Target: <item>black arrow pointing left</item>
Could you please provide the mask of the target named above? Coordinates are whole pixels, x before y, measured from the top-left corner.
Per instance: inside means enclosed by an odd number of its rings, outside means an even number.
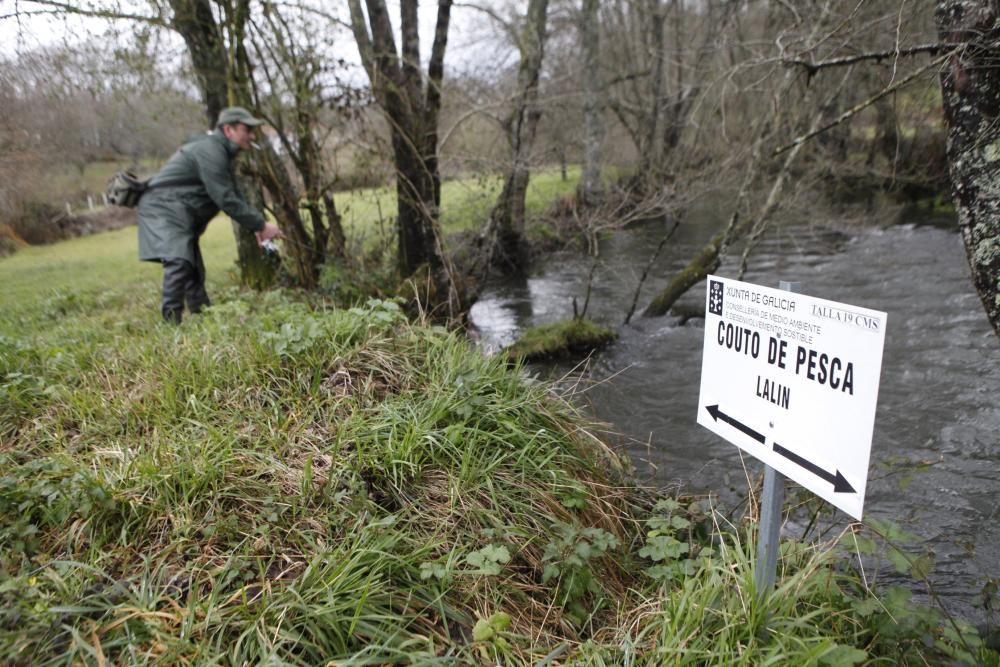
[[[817,465],[783,447],[775,442],[773,445],[773,451],[786,458],[832,484],[833,484],[835,493],[857,493],[854,489],[837,469],[835,473],[830,473]]]
[[[720,410],[717,403],[716,405],[706,406],[706,409],[715,421],[721,420],[739,430],[760,443],[765,445],[765,436],[752,428]]]

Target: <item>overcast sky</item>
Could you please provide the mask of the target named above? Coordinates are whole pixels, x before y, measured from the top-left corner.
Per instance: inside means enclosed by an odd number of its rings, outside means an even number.
[[[91,34],[102,32],[107,25],[106,21],[75,16],[65,17],[37,13],[38,8],[18,0],[0,0],[0,54],[8,57],[24,51],[61,43],[66,40],[77,41]]]
[[[65,43],[71,44],[94,39],[104,34],[109,26],[108,20],[87,18],[76,15],[51,15],[27,0],[0,0],[0,56],[15,57],[17,53]],[[474,67],[476,63],[487,63],[493,66],[502,66],[508,57],[507,50],[497,45],[496,34],[483,13],[463,6],[453,6],[451,16],[448,49],[446,53],[446,70],[457,71]],[[424,1],[420,8],[421,30],[421,49],[424,60],[428,57],[433,40],[437,3],[433,1]],[[355,63],[359,62],[356,49],[349,31],[344,28],[338,41],[337,56]],[[325,11],[335,11],[346,21],[348,17],[346,2],[340,0],[336,3],[322,3]],[[398,1],[388,0],[398,40]],[[137,3],[135,13],[142,13],[143,3]]]

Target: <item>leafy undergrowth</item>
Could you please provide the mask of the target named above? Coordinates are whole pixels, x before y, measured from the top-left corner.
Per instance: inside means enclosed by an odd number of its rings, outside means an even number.
[[[514,344],[505,349],[505,353],[512,358],[517,358],[529,361],[563,357],[570,355],[585,355],[615,340],[618,336],[614,331],[584,318],[573,318],[528,328]]]
[[[657,496],[628,483],[622,464],[570,407],[500,359],[487,359],[454,333],[409,323],[393,302],[375,301],[351,310],[331,310],[277,292],[259,296],[230,292],[226,301],[177,328],[157,323],[151,296],[109,291],[42,301],[0,317],[0,660],[10,664],[614,664],[920,664],[994,659],[965,625],[942,624],[931,612],[913,610],[902,592],[875,600],[850,568],[830,550],[785,543],[778,589],[758,602],[754,593],[748,527],[723,524],[705,500]]]

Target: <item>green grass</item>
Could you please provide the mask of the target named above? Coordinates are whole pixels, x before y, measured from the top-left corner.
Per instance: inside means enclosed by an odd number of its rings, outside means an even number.
[[[503,184],[502,178],[495,176],[480,177],[445,181],[442,186],[442,230],[447,234],[479,228],[485,224]],[[336,200],[337,206],[343,217],[346,230],[349,234],[370,234],[381,224],[387,226],[396,214],[395,192],[394,188],[378,188],[338,194]],[[533,173],[526,196],[526,208],[529,216],[537,216],[548,210],[559,198],[573,195],[579,179],[579,167],[568,170],[566,181],[562,179],[558,169],[550,168]]]
[[[49,246],[26,247],[9,257],[0,260],[0,280],[5,281],[5,289],[0,296],[0,308],[15,308],[29,303],[34,299],[51,297],[59,293],[89,293],[97,291],[121,289],[158,290],[162,272],[158,264],[137,261],[137,231],[134,226],[122,229],[69,240]],[[211,223],[201,242],[201,246],[212,288],[233,282],[228,273],[236,261],[236,250],[230,225],[222,218]]]
[[[18,664],[534,664],[541,660],[583,665],[942,664],[954,661],[998,665],[971,630],[909,603],[905,589],[889,589],[876,601],[849,560],[834,550],[785,542],[776,591],[758,602],[753,583],[751,525],[730,525],[703,500],[662,496],[633,485],[622,462],[577,411],[500,358],[486,358],[458,334],[410,321],[391,300],[342,311],[298,292],[240,292],[225,274],[233,254],[228,225],[215,222],[204,244],[216,307],[176,328],[158,321],[158,267],[135,262],[134,229],[24,251],[0,262],[4,291],[0,313],[0,663]]]
[[[33,313],[40,327],[29,338],[5,320],[3,346],[3,478],[0,489],[4,544],[2,592],[7,623],[16,615],[18,632],[0,633],[0,653],[9,659],[72,662],[100,652],[116,660],[173,662],[211,656],[238,663],[273,655],[302,664],[366,654],[378,664],[411,655],[436,655],[448,637],[426,634],[445,620],[471,631],[484,605],[513,614],[521,602],[537,609],[533,622],[519,613],[514,628],[542,622],[545,599],[531,600],[526,585],[519,595],[504,596],[493,571],[499,564],[530,583],[540,571],[549,524],[579,516],[622,535],[623,496],[576,480],[606,457],[570,429],[566,409],[447,332],[408,325],[391,301],[351,311],[312,309],[277,292],[263,297],[236,294],[207,315],[176,330],[156,323],[131,296],[114,291],[86,303],[39,304]],[[592,503],[590,511],[572,511],[559,502],[563,494]]]

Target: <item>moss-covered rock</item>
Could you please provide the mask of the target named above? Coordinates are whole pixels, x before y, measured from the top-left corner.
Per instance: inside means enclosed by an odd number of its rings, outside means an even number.
[[[585,318],[566,320],[538,326],[526,330],[518,341],[506,349],[506,353],[512,358],[519,358],[529,361],[587,354],[618,338],[616,332]]]

